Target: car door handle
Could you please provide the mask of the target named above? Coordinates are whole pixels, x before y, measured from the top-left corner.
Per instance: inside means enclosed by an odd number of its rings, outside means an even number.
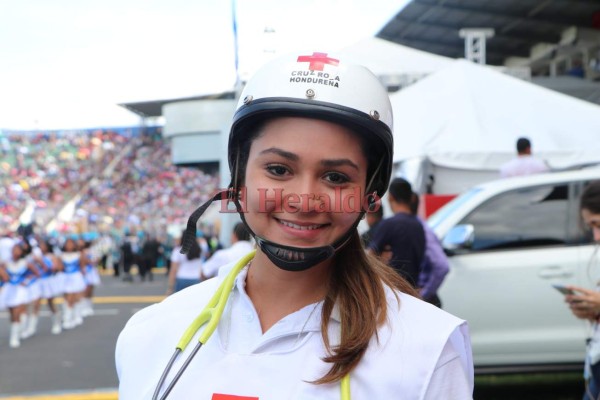
[[[567,270],[562,267],[558,266],[547,267],[543,268],[538,272],[538,276],[545,279],[554,278],[568,278],[573,276],[575,274],[571,271]]]

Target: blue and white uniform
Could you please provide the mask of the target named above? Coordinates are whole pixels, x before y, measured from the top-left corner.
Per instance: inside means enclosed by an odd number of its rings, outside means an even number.
[[[24,258],[22,258],[16,261],[10,261],[6,263],[6,270],[9,275],[9,281],[4,285],[4,289],[2,294],[4,299],[4,303],[6,307],[11,308],[29,303],[30,299],[29,293],[27,286],[29,277],[28,260]]]
[[[80,252],[64,252],[60,255],[64,265],[63,288],[65,294],[82,292],[86,287],[85,280],[80,267],[80,260],[81,256]]]
[[[197,399],[234,398],[273,400],[340,400],[340,383],[316,385],[309,382],[323,376],[331,366],[321,361],[327,354],[321,335],[321,302],[309,305],[285,317],[263,334],[257,313],[245,290],[246,268],[238,276],[222,317],[215,332],[194,358],[169,395],[169,399],[188,399],[192,392]],[[431,305],[406,294],[398,293],[399,303],[392,290],[387,289],[388,321],[378,329],[378,338],[373,338],[363,358],[350,375],[351,399],[387,399],[428,400],[449,399],[458,400],[473,399],[473,365],[468,329],[465,322]],[[222,280],[220,276],[190,287],[167,298],[161,303],[145,308],[133,316],[119,336],[116,349],[116,366],[120,382],[119,399],[150,399],[162,373],[183,333],[213,295]],[[339,344],[340,312],[335,307],[328,324],[331,345]],[[166,380],[163,391],[191,352],[202,328],[175,363]]]
[[[41,297],[45,299],[53,298],[57,295],[56,290],[56,286],[54,282],[54,278],[53,267],[54,269],[53,260],[49,256],[45,254],[41,256],[41,260],[43,264],[43,266],[38,265],[40,273],[40,280]]]
[[[0,311],[5,310],[6,308],[4,294],[4,288],[5,284],[1,279],[0,281]]]
[[[101,280],[100,279],[100,275],[97,268],[93,262],[93,258],[90,254],[86,254],[86,264],[84,269],[85,273],[84,275],[86,283],[86,285],[96,286],[100,285]]]

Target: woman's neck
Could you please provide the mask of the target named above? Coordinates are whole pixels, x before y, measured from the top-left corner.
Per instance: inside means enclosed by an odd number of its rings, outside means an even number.
[[[250,267],[246,280],[246,291],[253,303],[260,320],[263,333],[282,318],[310,304],[323,300],[327,294],[331,272],[331,259],[301,272],[292,272],[283,270],[274,265],[265,254],[258,250]]]

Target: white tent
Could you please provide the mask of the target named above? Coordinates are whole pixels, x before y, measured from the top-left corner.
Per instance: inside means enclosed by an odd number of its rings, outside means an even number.
[[[391,96],[394,113],[394,161],[404,167],[404,173],[410,180],[422,182],[423,178],[406,170],[417,160],[427,159],[435,177],[434,193],[457,193],[481,181],[497,178],[500,165],[514,156],[516,139],[522,136],[530,138],[534,154],[546,160],[552,169],[565,169],[588,163],[600,162],[600,107],[590,103],[509,76],[488,67],[475,64],[465,60],[456,60],[449,67],[432,74],[409,87]]]
[[[371,37],[358,41],[358,42],[339,51],[338,54],[342,55],[346,61],[351,61],[367,67],[376,75],[381,76],[389,76],[406,74],[423,75],[431,73],[447,67],[453,63],[454,59],[430,53],[412,48],[375,37]]]

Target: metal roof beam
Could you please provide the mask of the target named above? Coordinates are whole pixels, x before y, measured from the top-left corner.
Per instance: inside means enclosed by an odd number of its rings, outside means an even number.
[[[413,0],[415,4],[419,4],[429,8],[428,13],[433,10],[444,11],[455,11],[469,13],[486,17],[496,18],[501,17],[516,20],[510,23],[510,29],[521,23],[541,23],[558,25],[564,27],[573,26],[586,27],[590,26],[590,22],[589,18],[573,18],[557,16],[548,17],[542,16],[537,16],[538,12],[535,8],[526,15],[522,15],[513,13],[501,12],[498,10],[485,10],[481,8],[454,5],[438,4],[429,0]]]
[[[381,38],[402,44],[432,52],[437,54],[444,55],[455,58],[458,57],[464,57],[464,45],[462,41],[458,43],[448,43],[420,38],[410,37],[406,37],[399,41],[392,38],[381,36]],[[491,59],[500,60],[501,64],[506,57],[521,55],[529,56],[529,53],[514,51],[503,51],[502,49],[492,48],[489,45],[486,50],[486,58]]]
[[[558,34],[547,34],[533,33],[517,34],[499,33],[496,31],[494,38],[506,39],[521,42],[530,45],[534,45],[541,42],[548,43],[558,43],[562,37]],[[421,26],[425,28],[453,31],[458,38],[458,31],[463,28],[467,28],[470,26],[455,26],[438,22],[433,23],[418,21],[414,21],[398,15],[394,19],[404,24]],[[400,33],[399,37],[405,37],[406,33]],[[406,28],[401,31],[404,32]],[[492,27],[490,27],[496,29],[498,28]]]

